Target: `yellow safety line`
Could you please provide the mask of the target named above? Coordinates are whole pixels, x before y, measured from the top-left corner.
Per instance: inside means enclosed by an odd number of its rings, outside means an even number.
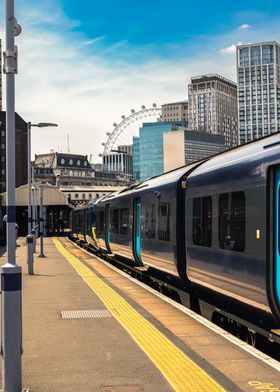
[[[179,349],[150,323],[130,306],[124,299],[105,283],[76,257],[68,251],[65,248],[55,237],[53,241],[58,250],[68,261],[77,272],[96,294],[106,306],[111,313],[116,319],[127,331],[134,340],[148,356],[175,390],[179,392],[194,391],[220,392],[225,390],[202,369],[193,362]]]

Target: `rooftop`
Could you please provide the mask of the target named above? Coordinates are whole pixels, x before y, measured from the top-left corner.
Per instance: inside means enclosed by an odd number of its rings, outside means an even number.
[[[209,81],[219,81],[228,85],[231,87],[233,87],[237,88],[237,84],[234,82],[224,77],[217,74],[207,74],[205,75],[195,76],[191,78],[191,83],[193,84],[197,83],[201,83]]]
[[[276,41],[269,41],[265,42],[251,43],[238,45],[237,44],[236,49],[240,49],[240,48],[256,46],[267,45],[275,45],[280,46],[280,44]]]

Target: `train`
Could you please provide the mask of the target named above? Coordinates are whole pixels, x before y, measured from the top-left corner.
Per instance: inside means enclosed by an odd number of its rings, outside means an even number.
[[[72,237],[90,245],[102,254],[118,257],[135,267],[147,267],[159,272],[173,281],[178,282],[189,297],[189,304],[197,311],[213,321],[232,323],[250,332],[250,337],[257,333],[279,343],[280,327],[280,171],[280,137],[278,133],[248,143],[130,186],[75,209],[71,214],[71,225]]]

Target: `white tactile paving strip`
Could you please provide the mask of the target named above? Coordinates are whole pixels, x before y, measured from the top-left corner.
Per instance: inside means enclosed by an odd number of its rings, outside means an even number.
[[[108,318],[112,317],[112,314],[106,309],[98,309],[96,310],[67,310],[61,311],[61,315],[62,319],[78,319],[97,318]]]

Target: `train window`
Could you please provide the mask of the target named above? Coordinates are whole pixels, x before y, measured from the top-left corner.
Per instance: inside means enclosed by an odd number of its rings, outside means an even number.
[[[146,205],[145,206],[145,236],[146,238],[155,239],[155,205],[153,204],[148,204]]]
[[[120,210],[120,234],[126,235],[128,234],[129,216],[129,209],[127,208]]]
[[[170,215],[170,204],[168,203],[159,203],[158,210],[158,215],[159,219],[158,224],[159,229],[158,232],[158,239],[160,240],[169,241],[170,239],[169,221]]]
[[[97,216],[98,222],[98,227],[100,232],[104,232],[105,230],[105,224],[104,215],[104,211],[99,211]]]
[[[114,209],[112,215],[111,228],[111,232],[117,234],[118,234],[119,230],[119,211],[118,209]]]
[[[193,238],[193,244],[203,246],[210,247],[212,240],[212,201],[211,197],[207,196],[208,197],[196,198],[193,199],[193,232],[192,230]]]
[[[242,252],[245,248],[245,193],[241,191],[237,192],[222,194],[219,197],[219,245],[221,249],[224,249]]]

